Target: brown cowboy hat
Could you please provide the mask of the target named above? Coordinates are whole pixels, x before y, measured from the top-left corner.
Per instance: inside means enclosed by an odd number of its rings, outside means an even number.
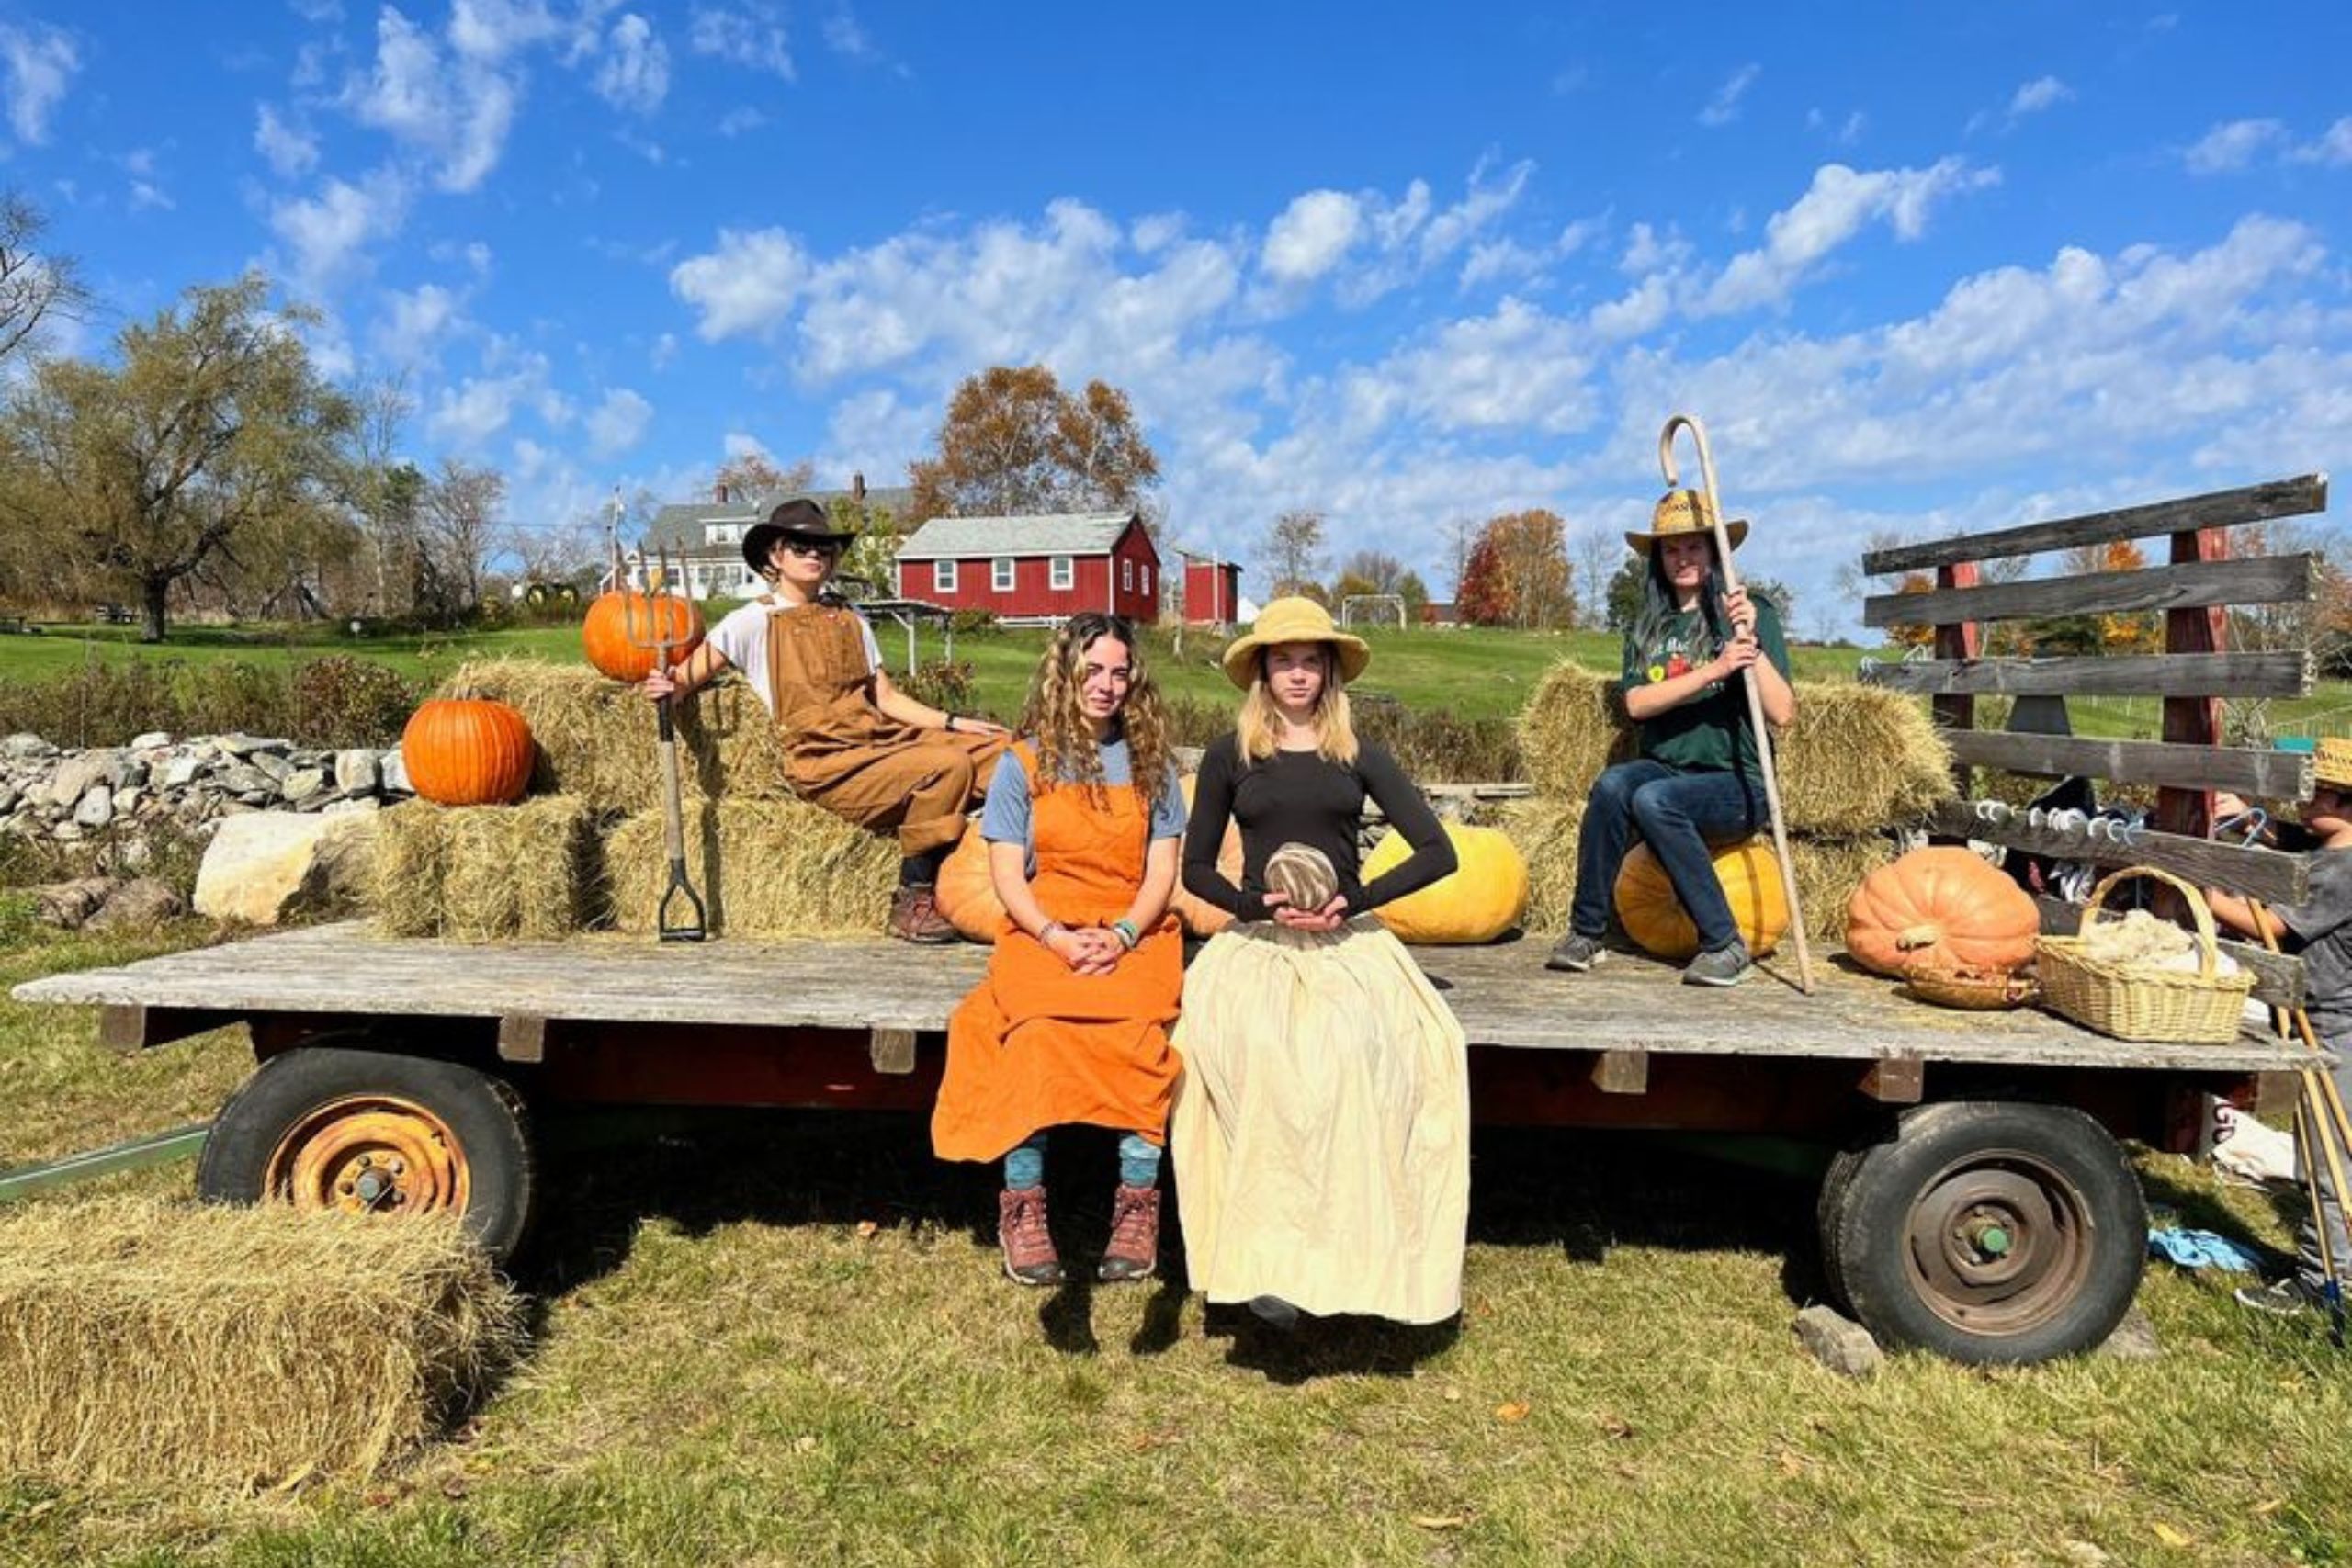
[[[1713,511],[1703,493],[1688,488],[1669,491],[1655,506],[1651,530],[1647,533],[1626,532],[1623,536],[1630,547],[1646,557],[1657,538],[1693,533],[1710,534],[1713,524]],[[1731,520],[1724,525],[1730,546],[1736,550],[1747,536],[1750,525],[1745,520]]]
[[[1279,598],[1265,605],[1248,633],[1233,641],[1222,654],[1222,663],[1228,679],[1238,688],[1249,691],[1257,674],[1257,655],[1264,648],[1286,643],[1320,642],[1332,646],[1342,682],[1354,681],[1368,665],[1372,650],[1363,639],[1336,628],[1326,608],[1303,595]]]
[[[775,545],[785,537],[845,545],[856,536],[854,532],[834,530],[822,506],[806,498],[786,502],[774,509],[766,519],[747,530],[741,543],[743,558],[756,574],[766,571]]]

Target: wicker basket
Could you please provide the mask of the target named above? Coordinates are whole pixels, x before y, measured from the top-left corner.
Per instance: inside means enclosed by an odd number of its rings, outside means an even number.
[[[2237,1037],[2245,1001],[2255,981],[2251,972],[2221,975],[2215,927],[2201,895],[2181,879],[2151,867],[2128,867],[2099,882],[2084,908],[2081,931],[2087,931],[2095,922],[2111,888],[2128,877],[2148,877],[2178,890],[2194,918],[2201,964],[2194,973],[2103,960],[2086,953],[2084,935],[2037,938],[2042,1005],[2076,1022],[2114,1038],[2154,1043],[2227,1043]]]
[[[2011,1010],[2034,1000],[2039,987],[2032,975],[2022,973],[1987,975],[1918,968],[1905,971],[1905,987],[1914,998],[1945,1008],[1964,1010],[1989,1011]]]

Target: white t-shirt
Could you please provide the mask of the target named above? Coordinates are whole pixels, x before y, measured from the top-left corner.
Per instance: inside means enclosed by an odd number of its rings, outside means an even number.
[[[768,623],[772,613],[790,613],[817,606],[777,606],[763,600],[753,600],[730,612],[707,633],[707,640],[730,665],[741,672],[772,715],[775,708],[775,695],[771,688],[766,647]],[[870,626],[859,615],[858,622],[865,646],[869,672],[882,669],[878,645]]]

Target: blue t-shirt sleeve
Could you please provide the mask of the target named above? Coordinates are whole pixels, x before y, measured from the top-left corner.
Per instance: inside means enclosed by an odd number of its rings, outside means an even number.
[[[1026,850],[1033,850],[1030,782],[1020,754],[1009,750],[1000,756],[987,793],[980,823],[981,837],[989,842],[1018,842]]]
[[[1172,761],[1167,769],[1163,786],[1154,805],[1149,833],[1150,840],[1181,839],[1185,833],[1187,818],[1182,791],[1180,775]]]

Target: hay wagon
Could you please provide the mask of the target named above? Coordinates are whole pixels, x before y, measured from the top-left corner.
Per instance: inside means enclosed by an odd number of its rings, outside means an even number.
[[[2098,1344],[2127,1308],[2143,1267],[2144,1202],[2118,1140],[2192,1150],[2202,1134],[2205,1095],[2250,1103],[2262,1076],[2303,1066],[2301,1049],[2253,1028],[2224,1046],[2109,1040],[2042,1012],[1955,1013],[1925,1007],[1830,954],[1811,998],[1782,983],[1782,965],[1735,992],[1691,991],[1669,966],[1630,958],[1574,979],[1544,972],[1541,940],[1417,953],[1466,1029],[1476,1112],[1484,1122],[1796,1137],[1835,1151],[1817,1198],[1823,1257],[1830,1287],[1882,1337],[1972,1360],[2037,1360]],[[390,937],[341,923],[20,985],[19,999],[96,1005],[106,1042],[134,1052],[232,1023],[249,1029],[259,1068],[223,1107],[200,1156],[198,1190],[218,1200],[277,1199],[385,1213],[454,1207],[492,1253],[511,1255],[541,1198],[533,1126],[581,1108],[662,1105],[928,1110],[940,1075],[946,1016],[984,969],[982,949],[915,950],[881,941],[657,945],[615,935],[470,946]],[[2289,800],[2310,793],[2308,759],[2217,745],[2219,696],[2307,692],[2312,671],[2301,655],[2222,653],[2220,604],[2289,602],[2312,591],[2308,558],[2225,560],[2224,528],[2323,507],[2325,482],[2313,479],[1912,547],[1871,558],[1873,573],[1935,569],[1941,588],[1868,601],[1870,624],[1937,623],[1940,658],[1871,671],[1872,679],[1933,696],[1961,764],[2157,785],[2164,828],[2127,845],[2023,819],[1987,827],[1961,801],[1939,823],[1950,831],[2086,861],[2145,863],[2282,902],[2303,895],[2304,858],[2206,841],[2211,788]],[[2164,742],[2110,742],[1973,729],[1973,695],[2146,692],[2165,702]],[[2140,660],[1979,658],[1975,626],[1986,619],[2164,610],[2169,651]],[[1975,562],[2152,534],[2171,536],[2176,561],[2144,570],[1975,586]],[[2266,1001],[2300,1001],[2299,964],[2236,947]]]

